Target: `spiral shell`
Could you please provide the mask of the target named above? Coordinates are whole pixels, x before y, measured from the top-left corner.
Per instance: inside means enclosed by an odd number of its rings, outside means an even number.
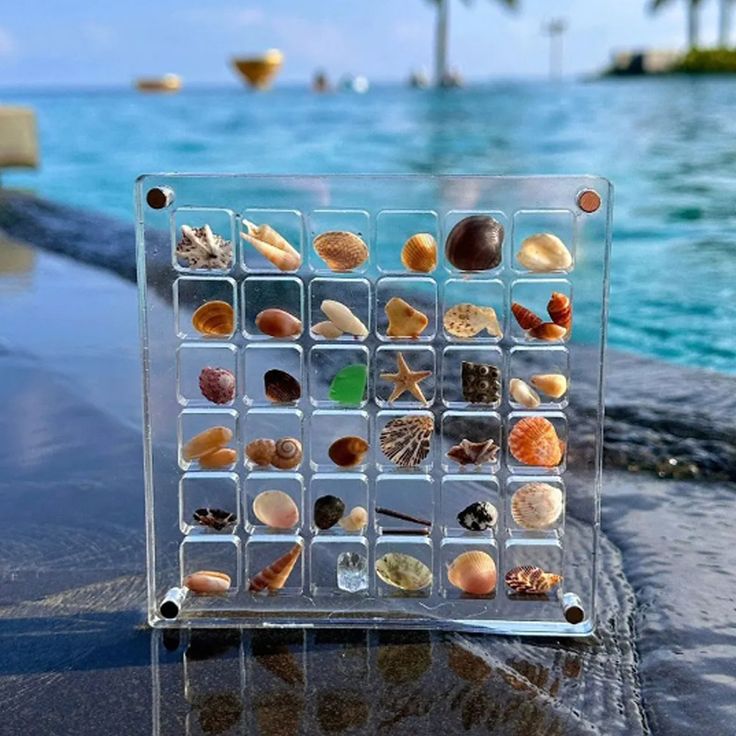
[[[560,399],[567,391],[567,380],[565,376],[561,374],[536,374],[531,377],[531,384],[541,392],[554,399]]]
[[[547,272],[570,269],[572,265],[572,257],[565,245],[558,237],[550,233],[537,233],[524,240],[517,255],[517,259],[524,268],[534,272]]]
[[[192,592],[196,594],[222,594],[227,592],[231,585],[231,577],[225,573],[217,571],[202,570],[194,572],[186,577],[183,582],[184,587],[188,588]]]
[[[314,247],[317,254],[327,265],[332,271],[339,272],[350,271],[362,265],[368,258],[368,248],[364,241],[356,234],[345,231],[329,231],[321,234],[314,239]]]
[[[290,469],[294,468],[300,464],[302,459],[302,447],[301,443],[298,439],[290,437],[285,437],[276,441],[275,446],[274,453],[271,459],[271,464],[278,469]]]
[[[268,225],[256,225],[244,219],[243,222],[248,231],[241,234],[241,238],[252,245],[257,251],[281,271],[289,271],[298,270],[301,264],[301,255],[289,242],[274,229]]]
[[[384,308],[389,323],[386,333],[388,337],[416,338],[425,330],[429,323],[429,318],[422,312],[415,308],[399,297],[392,297],[386,304]]]
[[[376,573],[382,581],[391,586],[407,591],[419,591],[431,585],[432,579],[432,572],[424,563],[412,556],[402,553],[388,553],[377,560],[375,565]]]
[[[516,460],[527,465],[546,467],[553,467],[559,465],[562,459],[563,447],[553,424],[546,417],[525,417],[516,423],[510,431],[508,441],[510,451]]]
[[[505,578],[506,585],[516,594],[525,595],[536,595],[549,593],[554,587],[562,581],[562,576],[555,574],[546,572],[541,568],[534,566],[524,565],[512,568],[506,573]]]
[[[273,592],[283,588],[288,578],[295,566],[302,551],[302,546],[296,543],[289,551],[252,577],[248,585],[248,589],[253,592],[259,592],[265,590]]]
[[[432,416],[420,415],[409,415],[389,420],[381,431],[379,439],[381,450],[390,461],[402,467],[416,467],[429,455],[432,434],[434,429],[434,420]]]
[[[521,328],[525,330],[534,329],[543,323],[542,319],[532,311],[526,307],[518,303],[514,302],[511,308],[513,314]]]
[[[554,525],[561,516],[563,508],[563,495],[561,490],[556,486],[541,482],[531,482],[519,487],[514,493],[511,500],[511,513],[514,520],[517,525],[526,529],[542,530]]]
[[[270,465],[275,452],[276,444],[273,439],[263,438],[259,438],[249,443],[245,448],[245,453],[249,460],[256,465],[264,467]]]
[[[339,439],[332,443],[328,450],[328,456],[336,466],[348,468],[353,467],[361,464],[364,460],[369,448],[369,444],[363,438],[355,436],[347,436]]]
[[[302,330],[302,322],[291,314],[282,309],[274,308],[271,308],[260,311],[255,319],[255,325],[262,333],[275,338],[284,338],[298,336]]]
[[[433,271],[437,263],[437,244],[435,239],[430,233],[418,233],[410,237],[405,243],[402,249],[401,256],[402,263],[409,271],[427,273]]]
[[[451,584],[465,593],[476,595],[489,595],[495,590],[497,579],[497,570],[493,558],[485,552],[478,550],[470,550],[457,556],[448,567],[447,574],[448,579]]]
[[[512,378],[509,383],[509,391],[512,399],[517,403],[529,408],[537,408],[541,403],[540,398],[536,392],[522,380],[517,378]]]
[[[461,303],[450,308],[444,313],[443,324],[447,333],[453,336],[461,338],[470,338],[476,336],[484,330],[492,337],[502,337],[503,333],[495,311],[492,307],[483,307],[468,303]]]
[[[265,525],[274,529],[291,529],[299,522],[299,510],[293,499],[285,492],[278,490],[268,490],[260,493],[253,499],[253,513],[258,520]]]
[[[223,337],[229,336],[233,333],[234,327],[234,311],[232,306],[228,302],[217,300],[213,300],[205,303],[195,310],[192,317],[192,324],[194,328],[204,336]]]
[[[219,449],[232,440],[233,432],[229,428],[222,426],[215,426],[207,429],[191,438],[182,448],[182,456],[184,460],[191,461]]]
[[[558,325],[565,328],[568,333],[570,329],[572,321],[572,309],[571,302],[568,296],[560,292],[553,292],[548,303],[547,308],[548,313],[553,322]]]
[[[559,340],[564,338],[568,332],[567,328],[552,322],[543,322],[543,323],[533,328],[528,331],[529,336],[537,339],[549,341]]]

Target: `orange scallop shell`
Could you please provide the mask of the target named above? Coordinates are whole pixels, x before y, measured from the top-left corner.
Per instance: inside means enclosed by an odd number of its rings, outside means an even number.
[[[543,320],[531,310],[518,303],[514,302],[512,305],[512,313],[523,330],[530,330],[542,324]]]
[[[559,292],[553,292],[547,306],[548,313],[553,322],[563,327],[568,331],[571,327],[572,315],[572,311],[571,302],[568,296]]]
[[[192,317],[192,323],[195,329],[203,335],[208,336],[216,336],[220,337],[232,335],[234,327],[234,311],[232,306],[227,302],[218,300],[214,300],[202,304],[194,313]]]
[[[510,433],[508,441],[510,450],[514,458],[525,465],[547,467],[557,466],[561,462],[563,453],[563,446],[552,423],[544,417],[525,417],[515,424]]]
[[[568,332],[567,328],[553,322],[544,322],[528,331],[529,336],[538,339],[550,341],[559,340],[565,337]]]

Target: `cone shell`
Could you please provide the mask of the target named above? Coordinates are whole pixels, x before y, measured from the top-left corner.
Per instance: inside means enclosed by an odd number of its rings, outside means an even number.
[[[301,544],[296,544],[292,549],[259,572],[250,580],[248,589],[253,592],[257,592],[265,590],[276,591],[283,588],[297,561],[302,551]]]
[[[572,321],[572,311],[571,302],[568,296],[563,293],[557,292],[553,292],[547,306],[547,310],[550,317],[554,323],[563,327],[569,332]]]
[[[467,338],[475,336],[484,330],[490,335],[496,337],[502,337],[503,333],[495,311],[492,307],[483,307],[468,303],[462,303],[452,307],[445,312],[443,322],[445,330],[454,337]]]
[[[559,465],[562,459],[562,445],[553,424],[546,417],[525,417],[516,423],[510,431],[508,441],[510,450],[514,458],[521,463],[532,466],[551,467]]]
[[[343,334],[343,330],[330,321],[326,320],[315,324],[312,328],[313,333],[327,339],[337,339]]]
[[[359,337],[365,337],[368,333],[368,329],[352,312],[347,306],[340,302],[335,300],[324,300],[321,304],[320,309],[328,318],[333,325],[340,330]]]
[[[317,236],[314,241],[314,247],[316,252],[332,271],[339,272],[350,271],[362,265],[368,258],[368,248],[362,239],[356,234],[345,231],[330,231]]]
[[[529,408],[535,408],[539,406],[541,402],[538,394],[522,380],[517,378],[512,378],[509,383],[509,391],[513,400],[517,403]]]
[[[298,270],[301,265],[301,255],[282,235],[268,225],[257,225],[244,221],[247,228],[247,233],[241,233],[241,237],[255,248],[262,255],[281,271],[289,271]]]
[[[572,265],[572,257],[565,245],[558,237],[550,233],[538,233],[527,238],[523,241],[516,258],[524,268],[534,272],[547,272],[563,270],[568,270]]]
[[[390,461],[402,467],[416,467],[429,455],[431,439],[434,428],[434,420],[432,416],[418,415],[410,415],[389,420],[382,430],[379,438],[381,450]]]
[[[274,308],[269,308],[258,313],[255,320],[256,327],[264,334],[277,338],[282,338],[298,336],[302,330],[302,322],[285,310]]]
[[[554,525],[561,516],[563,508],[563,495],[561,490],[556,486],[541,482],[531,482],[519,487],[514,493],[511,500],[511,513],[514,520],[517,525],[526,529],[542,530]]]
[[[228,467],[236,463],[237,459],[237,451],[230,448],[219,448],[203,455],[199,459],[199,464],[202,469],[216,469]]]
[[[556,399],[560,399],[567,391],[567,380],[565,376],[561,374],[536,374],[531,377],[531,384],[540,391],[550,397]]]
[[[224,301],[214,300],[202,304],[194,313],[192,317],[192,323],[194,328],[200,333],[205,336],[224,337],[230,336],[233,332],[234,328],[234,311],[232,306]]]
[[[182,450],[182,455],[185,461],[191,461],[211,452],[219,449],[232,440],[233,432],[229,428],[222,426],[216,426],[207,429],[191,438],[184,446]]]
[[[410,237],[405,243],[402,249],[401,256],[402,264],[409,270],[415,272],[429,273],[435,269],[437,262],[437,244],[435,239],[431,234],[425,233],[419,233]]]
[[[529,330],[537,327],[543,323],[542,319],[532,311],[518,303],[514,302],[511,308],[515,318],[522,329]]]
[[[551,341],[563,339],[568,334],[568,329],[563,326],[550,322],[545,322],[529,330],[528,333],[531,337],[542,340]]]
[[[301,442],[297,438],[285,437],[276,441],[274,451],[270,461],[273,466],[279,469],[291,469],[297,467],[301,462],[303,454]]]
[[[339,439],[332,443],[328,450],[328,455],[335,465],[346,468],[353,467],[361,464],[365,458],[369,448],[369,444],[363,438],[355,436],[347,436]]]
[[[432,572],[423,562],[412,556],[402,553],[389,553],[376,560],[376,572],[381,580],[394,587],[407,591],[417,591],[428,587],[432,581]]]
[[[493,558],[485,552],[478,550],[471,550],[458,555],[448,567],[447,576],[450,583],[457,588],[466,593],[474,595],[489,595],[495,590],[497,579],[497,570]]]
[[[198,594],[222,594],[227,592],[231,585],[231,577],[225,573],[217,571],[202,570],[192,573],[184,579],[183,585],[192,592]]]
[[[368,512],[363,506],[357,506],[352,509],[349,514],[342,518],[338,523],[346,532],[358,532],[365,528],[368,522]]]
[[[245,452],[248,459],[256,465],[264,467],[270,465],[276,449],[276,444],[274,440],[266,438],[259,438],[249,443],[245,448]]]
[[[299,510],[293,499],[285,492],[278,490],[268,490],[260,493],[253,499],[253,513],[260,522],[269,527],[276,529],[291,529],[299,522]]]
[[[416,309],[399,297],[392,297],[386,304],[384,309],[388,319],[389,323],[386,334],[390,337],[416,338],[425,330],[429,323],[429,318],[422,312]]]
[[[541,568],[534,566],[525,565],[512,568],[506,573],[505,578],[506,585],[513,591],[518,594],[535,595],[548,593],[562,580],[562,576],[555,574],[546,572]]]

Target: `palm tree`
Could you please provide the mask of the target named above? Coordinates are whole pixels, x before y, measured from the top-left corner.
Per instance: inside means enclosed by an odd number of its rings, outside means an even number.
[[[734,0],[720,0],[719,33],[719,46],[722,48],[729,48],[731,26],[732,12],[733,4]]]
[[[700,10],[703,0],[686,0],[688,7],[688,43],[690,50],[699,47],[699,16]],[[652,12],[656,12],[662,7],[671,4],[672,0],[651,0],[650,9]]]
[[[448,77],[447,55],[448,35],[449,11],[450,0],[429,0],[437,6],[437,18],[435,44],[435,80],[436,84],[441,85]],[[496,0],[509,9],[515,9],[520,5],[520,0]],[[472,0],[462,0],[466,3],[472,2]]]

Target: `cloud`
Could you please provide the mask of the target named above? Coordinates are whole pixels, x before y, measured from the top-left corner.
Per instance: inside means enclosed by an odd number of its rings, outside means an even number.
[[[4,28],[0,27],[0,58],[10,58],[16,55],[17,49],[17,45],[12,35]]]

